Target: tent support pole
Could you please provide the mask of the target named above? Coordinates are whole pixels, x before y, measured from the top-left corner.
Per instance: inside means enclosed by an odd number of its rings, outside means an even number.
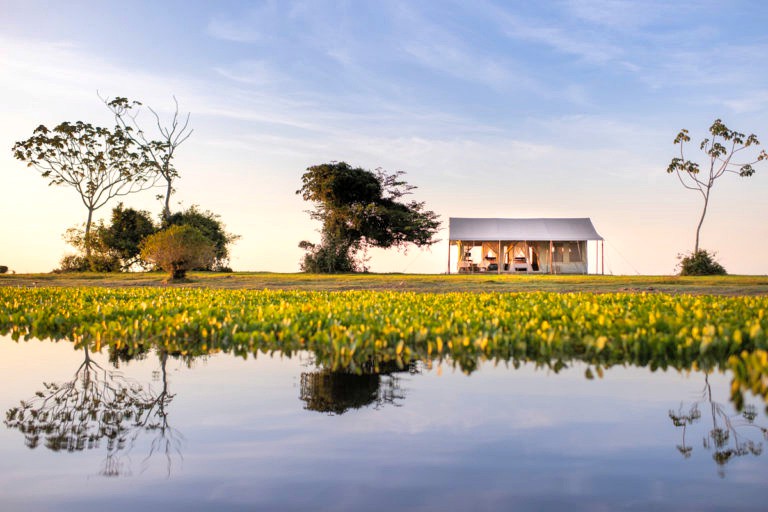
[[[602,254],[601,257],[601,261],[602,269],[601,274],[604,275],[604,240],[601,240],[601,250]]]
[[[451,244],[451,240],[449,240],[448,247],[448,259],[447,274],[450,275],[451,273],[450,260]]]
[[[549,273],[551,274],[553,273],[554,265],[553,241],[550,241],[550,245],[549,264]]]

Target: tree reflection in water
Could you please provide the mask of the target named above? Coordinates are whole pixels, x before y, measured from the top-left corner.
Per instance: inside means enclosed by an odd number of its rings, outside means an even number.
[[[141,430],[154,433],[154,437],[150,444],[150,452],[144,460],[145,466],[154,455],[161,452],[164,456],[166,461],[166,472],[169,477],[172,471],[173,455],[183,459],[181,448],[184,440],[183,435],[169,424],[168,417],[168,407],[175,395],[169,392],[167,373],[167,363],[169,355],[165,350],[158,353],[160,360],[160,369],[159,378],[162,384],[161,391],[147,405],[136,420],[136,426]]]
[[[400,378],[395,374],[408,372],[410,374],[420,373],[419,362],[412,362],[404,366],[395,361],[364,364],[360,373],[322,368],[312,372],[302,372],[300,382],[300,399],[305,402],[305,409],[335,415],[339,415],[351,409],[359,409],[373,404],[376,409],[386,405],[401,406],[398,402],[405,398],[405,390],[401,387]]]
[[[724,405],[712,400],[711,386],[708,379],[709,374],[705,373],[705,385],[702,391],[702,399],[692,403],[686,410],[682,403],[678,411],[670,410],[669,416],[674,426],[682,429],[682,442],[675,447],[686,459],[692,455],[693,447],[687,444],[686,439],[687,428],[702,419],[702,410],[707,411],[707,418],[711,420],[712,427],[703,439],[703,447],[713,452],[712,457],[718,467],[718,473],[720,477],[725,477],[725,465],[734,458],[751,454],[756,456],[761,454],[763,447],[761,442],[756,442],[748,437],[748,433],[756,430],[762,434],[763,438],[768,439],[768,429],[754,423],[757,413],[754,406],[749,405],[745,406],[740,414],[729,415]]]
[[[36,449],[44,438],[45,447],[54,451],[74,452],[97,449],[106,441],[106,455],[100,473],[104,476],[116,476],[130,474],[130,464],[124,463],[124,457],[128,456],[142,432],[154,432],[156,437],[151,441],[149,454],[144,460],[145,465],[153,455],[159,452],[166,456],[168,476],[171,472],[173,455],[181,456],[182,435],[169,425],[167,409],[174,396],[169,392],[166,368],[168,353],[159,352],[162,390],[157,394],[126,378],[119,371],[108,371],[92,359],[88,348],[84,346],[84,361],[78,368],[72,380],[64,383],[43,383],[43,390],[36,392],[34,397],[7,411],[4,423],[9,428],[18,430],[24,435],[26,447]],[[133,357],[109,354],[116,368],[119,360],[126,361]]]
[[[116,369],[110,372],[93,360],[87,347],[83,348],[84,360],[77,369],[72,380],[64,383],[45,383],[33,398],[6,412],[5,426],[22,432],[27,447],[36,448],[42,445],[53,451],[75,452],[106,447],[106,457],[100,472],[107,477],[130,474],[130,456],[140,437],[148,442],[148,454],[141,462],[145,470],[153,458],[164,459],[166,472],[170,477],[175,459],[182,459],[183,435],[170,424],[169,408],[175,396],[170,392],[167,368],[169,358],[181,358],[189,366],[193,361],[219,351],[197,346],[188,350],[181,344],[175,345],[173,353],[159,343],[135,349],[109,347],[109,359]],[[316,370],[301,373],[300,396],[306,410],[339,415],[351,410],[371,406],[378,408],[388,405],[400,406],[407,395],[400,379],[403,373],[420,373],[422,368],[430,368],[435,361],[452,365],[469,374],[490,357],[466,354],[459,359],[431,358],[428,353],[415,357],[411,363],[363,354],[339,366],[339,356],[333,351],[309,352]],[[711,422],[711,428],[703,438],[704,449],[711,451],[720,475],[724,476],[727,463],[737,457],[762,454],[763,445],[753,434],[768,438],[768,429],[755,423],[757,412],[753,406],[744,407],[740,389],[750,389],[761,397],[764,384],[760,373],[755,377],[747,370],[735,372],[731,387],[733,405],[743,413],[729,415],[730,408],[713,401],[708,375],[700,399],[669,413],[673,426],[682,429],[682,442],[676,447],[685,458],[691,457],[694,448],[690,443],[692,425]],[[160,368],[153,374],[161,384],[158,392],[124,377],[118,370],[121,363],[148,356],[151,352],[157,355]],[[529,362],[557,373],[578,359],[537,355],[521,357],[508,354],[492,360],[517,368]],[[593,362],[597,376],[602,377],[603,366]],[[585,373],[587,378],[595,378],[589,367]],[[619,363],[613,360],[606,368]],[[677,370],[689,368],[681,364]]]

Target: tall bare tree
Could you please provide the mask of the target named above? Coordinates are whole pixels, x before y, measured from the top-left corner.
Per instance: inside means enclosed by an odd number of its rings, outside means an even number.
[[[69,185],[77,191],[88,213],[85,225],[85,243],[86,257],[90,262],[91,250],[91,228],[94,212],[106,204],[114,197],[127,195],[153,186],[156,175],[143,148],[135,143],[129,131],[117,126],[112,130],[79,121],[75,123],[64,122],[51,129],[43,125],[37,127],[30,138],[15,143],[12,149],[14,157],[39,171],[43,177],[49,179],[49,185]]]
[[[700,231],[707,212],[712,189],[716,181],[727,173],[736,174],[742,177],[751,177],[755,171],[753,165],[760,161],[768,158],[768,154],[763,150],[757,156],[742,162],[733,161],[737,154],[752,146],[756,146],[760,144],[755,134],[746,135],[727,128],[720,119],[716,119],[709,129],[712,137],[703,139],[699,146],[706,156],[703,173],[699,164],[685,158],[683,145],[691,140],[686,129],[681,130],[673,142],[680,145],[680,157],[673,158],[667,169],[667,173],[676,174],[682,185],[687,189],[697,191],[703,198],[703,207],[696,231],[694,254],[699,252]]]
[[[159,135],[159,139],[148,138],[146,132],[142,129],[138,119],[143,105],[140,101],[131,101],[124,97],[116,97],[112,100],[101,98],[114,115],[117,123],[128,133],[133,142],[141,146],[149,156],[154,166],[155,171],[165,182],[165,194],[156,196],[164,201],[162,216],[166,221],[170,215],[170,197],[175,191],[173,183],[180,176],[173,161],[177,148],[191,136],[193,130],[189,125],[190,113],[180,115],[178,102],[174,95],[175,110],[169,124],[164,124],[157,112],[150,107],[146,106],[154,117],[155,125]]]

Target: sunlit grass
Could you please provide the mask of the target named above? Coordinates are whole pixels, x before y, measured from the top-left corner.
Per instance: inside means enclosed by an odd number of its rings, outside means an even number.
[[[768,276],[722,276],[700,277],[656,276],[543,275],[507,274],[452,275],[398,274],[346,274],[324,275],[296,273],[240,272],[234,273],[202,273],[189,274],[190,282],[170,286],[177,287],[203,287],[237,289],[336,290],[397,290],[427,292],[542,291],[565,292],[653,292],[740,295],[768,294]],[[0,275],[0,286],[99,286],[110,287],[159,286],[165,277],[163,273],[133,273],[111,274],[87,273],[49,274],[12,274]]]

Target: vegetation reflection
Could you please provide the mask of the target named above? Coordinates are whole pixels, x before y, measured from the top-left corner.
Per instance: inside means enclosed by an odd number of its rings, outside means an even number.
[[[328,368],[322,368],[309,372],[302,372],[300,382],[300,399],[305,402],[305,409],[325,413],[339,415],[351,409],[358,409],[372,405],[377,409],[385,405],[400,406],[406,395],[398,374],[407,372],[412,375],[420,372],[419,362],[414,361],[404,366],[392,361],[375,364],[371,363],[362,366],[360,372],[352,372],[348,370],[335,370]]]
[[[409,356],[385,353],[376,355],[340,354],[329,347],[324,350],[283,352],[255,346],[250,351],[238,350],[233,354],[244,357],[256,357],[263,352],[288,357],[309,353],[314,370],[301,373],[299,397],[306,410],[336,415],[365,407],[401,406],[406,397],[402,376],[416,374],[435,365],[446,365],[472,374],[483,362],[507,365],[515,369],[527,364],[556,373],[580,363],[586,365],[584,373],[586,379],[602,378],[605,370],[614,366],[630,366],[704,372],[705,384],[700,399],[668,412],[673,425],[681,429],[682,441],[676,448],[685,458],[690,457],[694,449],[690,441],[690,428],[712,422],[702,443],[705,449],[711,451],[720,475],[725,475],[725,465],[736,457],[762,454],[763,444],[749,435],[755,432],[768,439],[768,429],[755,423],[757,413],[754,406],[745,403],[744,393],[752,393],[761,398],[765,398],[764,351],[745,352],[724,362],[708,353],[690,359],[670,354],[640,354],[622,359],[608,352],[567,353],[563,347],[551,347],[531,353],[515,350],[493,357],[460,350],[450,355],[421,353],[414,348]],[[175,396],[170,390],[167,369],[169,359],[180,359],[189,366],[197,359],[225,351],[220,347],[205,347],[195,340],[175,343],[173,352],[159,342],[148,341],[110,344],[105,347],[114,370],[107,370],[92,359],[93,344],[73,343],[74,350],[82,350],[83,360],[71,380],[63,383],[46,382],[34,397],[7,411],[5,425],[22,433],[27,446],[34,449],[41,445],[53,451],[76,452],[101,448],[105,444],[106,454],[100,473],[106,477],[131,473],[129,457],[141,435],[149,452],[143,460],[144,470],[154,456],[164,459],[166,474],[170,476],[175,458],[182,459],[183,436],[170,422],[169,408]],[[147,358],[151,353],[158,357],[158,369],[152,373],[161,386],[158,391],[124,377],[119,370],[122,363]],[[728,370],[732,374],[731,397],[733,408],[713,401],[709,373]]]
[[[682,430],[682,443],[676,446],[679,452],[686,458],[690,458],[694,448],[686,442],[686,436],[688,427],[701,421],[711,423],[711,427],[702,441],[703,448],[712,452],[712,458],[718,466],[718,474],[724,478],[726,464],[735,458],[751,454],[756,456],[762,454],[763,446],[761,442],[756,442],[749,437],[749,433],[758,432],[763,438],[768,439],[768,429],[755,423],[757,413],[754,406],[746,404],[740,414],[730,414],[726,406],[713,400],[709,374],[704,373],[705,384],[701,394],[701,398],[684,407],[682,403],[677,411],[669,410],[669,416],[674,426]]]
[[[124,460],[131,452],[141,434],[153,434],[148,454],[142,462],[145,467],[154,455],[161,454],[165,457],[167,475],[171,474],[174,456],[182,457],[181,451],[183,436],[169,424],[168,408],[175,395],[170,393],[166,367],[169,354],[158,350],[160,369],[156,372],[162,388],[158,394],[137,382],[123,376],[121,372],[107,370],[93,360],[89,349],[86,345],[83,349],[84,361],[77,369],[72,380],[60,383],[43,382],[43,389],[35,393],[34,397],[7,411],[4,423],[9,429],[16,429],[24,435],[26,446],[35,450],[44,440],[44,446],[53,451],[75,452],[102,448],[104,442],[106,453],[100,472],[104,477],[131,474],[130,464]],[[131,355],[110,350],[109,359],[117,369],[120,361],[128,361],[143,354]]]

